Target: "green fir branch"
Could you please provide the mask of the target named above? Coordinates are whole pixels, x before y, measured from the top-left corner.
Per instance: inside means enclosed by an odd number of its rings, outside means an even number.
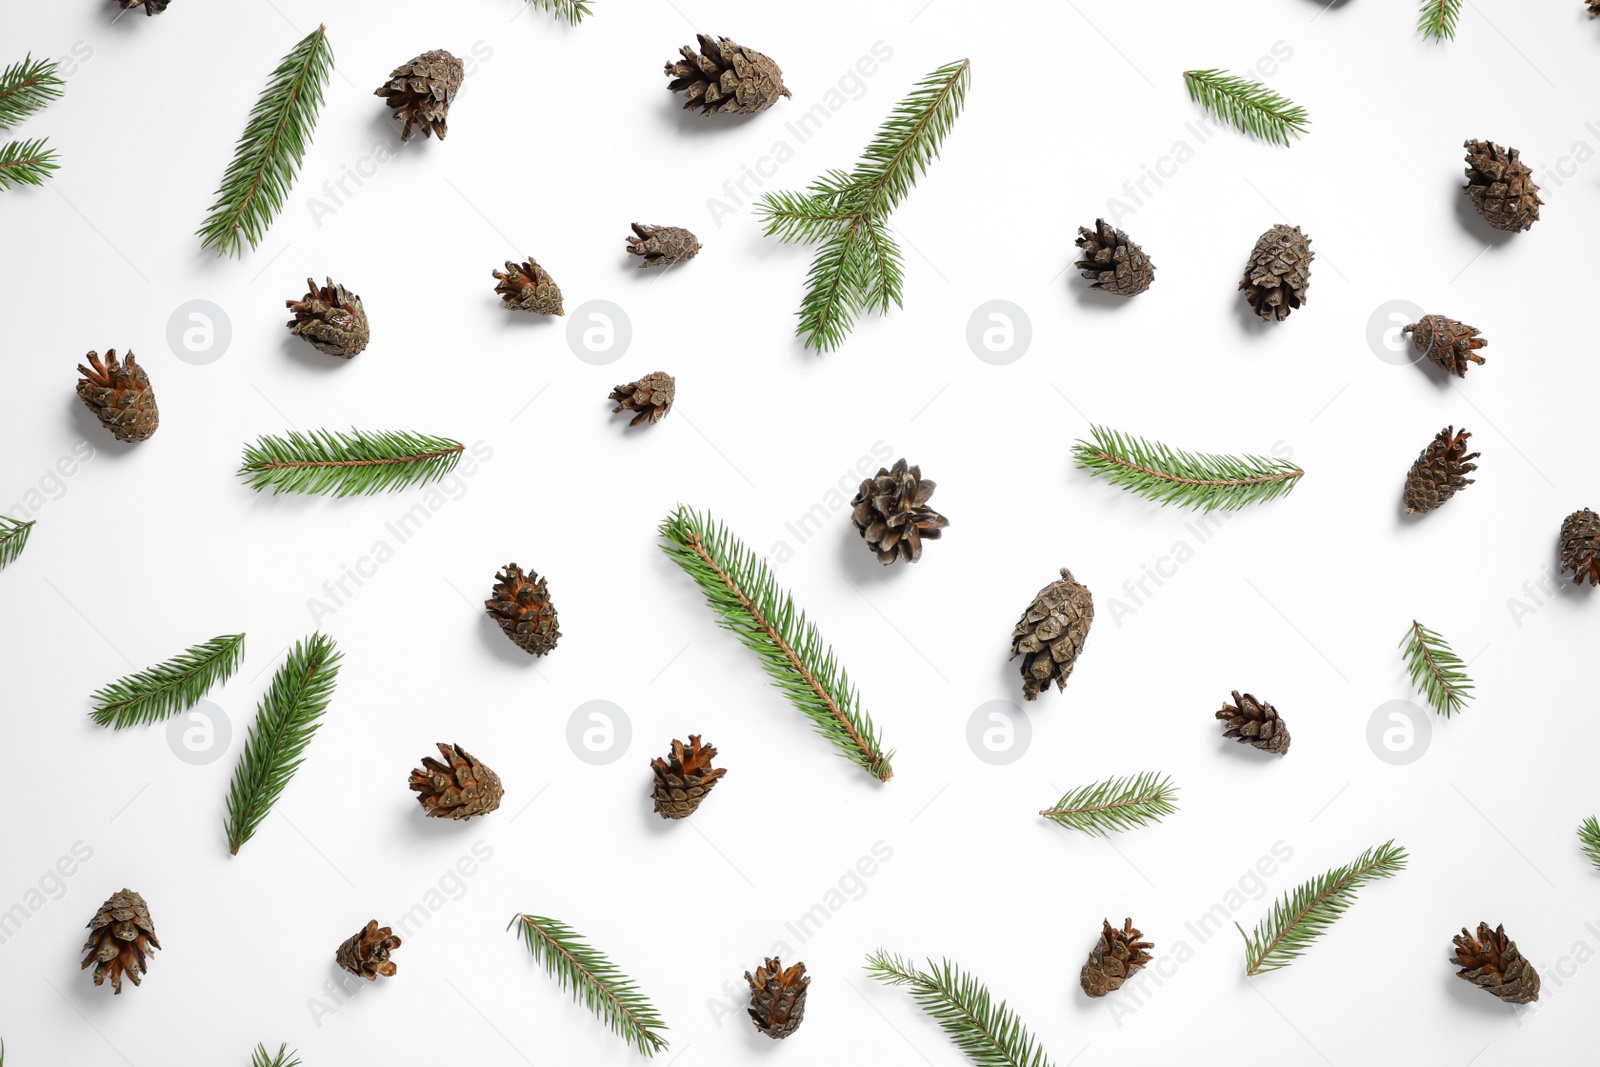
[[[257,715],[235,769],[228,796],[227,834],[231,853],[236,855],[240,847],[253,836],[301,764],[305,750],[317,730],[334,691],[341,655],[330,637],[317,633],[295,644],[258,705]]]
[[[286,1043],[281,1044],[276,1056],[269,1054],[263,1042],[257,1046],[253,1054],[252,1067],[298,1067],[303,1062],[297,1058],[297,1052],[288,1050]]]
[[[1580,848],[1596,869],[1600,871],[1600,821],[1591,815],[1581,823],[1578,829],[1578,835],[1580,842]]]
[[[97,724],[117,729],[156,722],[193,707],[210,689],[231,677],[243,659],[244,634],[219,636],[189,648],[174,658],[118,680],[94,693],[92,699],[96,708],[91,716]]]
[[[1102,836],[1159,821],[1178,810],[1173,800],[1178,790],[1167,776],[1145,771],[1135,777],[1114,778],[1071,789],[1049,808],[1039,811],[1040,815],[1066,828]]]
[[[43,180],[59,169],[56,151],[47,147],[48,139],[41,138],[32,140],[11,142],[0,148],[0,190],[9,189],[17,185],[42,186]]]
[[[986,986],[946,958],[936,965],[930,958],[927,971],[920,970],[911,960],[880,950],[868,955],[866,967],[871,977],[886,985],[907,988],[920,1008],[938,1022],[952,1042],[979,1067],[1051,1067],[1051,1062],[1043,1047],[1003,1000],[996,1004]]]
[[[373,494],[426,484],[441,479],[457,465],[465,445],[452,439],[402,432],[352,430],[347,432],[322,430],[290,432],[286,437],[265,435],[246,447],[238,474],[245,477],[251,489],[272,489],[274,493],[326,493],[339,497]]]
[[[22,521],[0,516],[0,569],[4,568],[16,560],[22,554],[37,520]]]
[[[1241,131],[1270,142],[1288,146],[1290,135],[1302,136],[1309,125],[1309,116],[1303,108],[1262,84],[1218,69],[1184,71],[1183,75],[1190,97],[1204,108]]]
[[[572,25],[578,25],[584,17],[592,15],[591,0],[526,0],[528,7],[552,13],[558,21],[564,21]]]
[[[296,45],[277,67],[251,113],[207,218],[198,232],[204,246],[222,255],[242,256],[244,243],[255,249],[284,204],[313,135],[325,88],[333,67],[333,57],[324,26],[320,26]]]
[[[1440,42],[1454,39],[1463,0],[1422,0],[1417,30],[1425,36]]]
[[[0,132],[7,131],[63,96],[65,83],[58,73],[59,62],[49,59],[35,61],[29,53],[22,61],[13,63],[0,72]]]
[[[590,945],[570,927],[554,919],[527,914],[514,915],[507,928],[515,926],[531,954],[565,990],[571,989],[575,1001],[583,1004],[632,1047],[648,1058],[668,1048],[668,1041],[659,1033],[669,1028],[635,982],[621,971],[607,956]]]
[[[892,752],[885,752],[870,715],[860,705],[859,695],[815,626],[779,585],[763,560],[710,516],[681,506],[661,525],[662,547],[701,588],[720,623],[757,654],[771,680],[811,722],[814,728],[846,757],[882,782],[892,778]]]
[[[1455,712],[1463,710],[1466,702],[1472,698],[1473,683],[1464,671],[1464,663],[1440,635],[1413,620],[1400,642],[1413,687],[1425,696],[1434,709],[1448,718]]]
[[[1106,428],[1092,425],[1090,441],[1078,440],[1072,450],[1078,466],[1109,480],[1112,484],[1164,505],[1170,503],[1207,510],[1233,510],[1286,495],[1296,486],[1304,471],[1285,460],[1259,456],[1231,456],[1183,451]]]
[[[1408,857],[1406,851],[1391,840],[1375,849],[1369,849],[1349,864],[1329,871],[1297,887],[1278,901],[1249,936],[1235,923],[1246,943],[1247,977],[1282,968],[1301,956],[1354,902],[1357,889],[1374,880],[1393,876],[1405,867]]]

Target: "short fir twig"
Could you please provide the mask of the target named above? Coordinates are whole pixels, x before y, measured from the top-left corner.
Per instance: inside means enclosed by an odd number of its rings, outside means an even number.
[[[54,59],[35,60],[30,53],[23,60],[12,63],[0,72],[0,132],[10,130],[30,116],[42,110],[63,96],[65,83],[59,74],[59,63]]]
[[[191,647],[173,658],[142,671],[121,678],[94,693],[92,718],[97,724],[118,729],[160,721],[194,706],[208,691],[234,674],[243,658],[245,634],[220,635]]]
[[[32,140],[11,142],[0,148],[0,189],[8,189],[18,185],[40,186],[46,178],[59,169],[55,150],[48,148],[48,140],[41,138]]]
[[[33,529],[36,524],[36,520],[21,521],[0,515],[0,570],[16,560],[21,554],[25,547]]]
[[[1204,108],[1241,131],[1261,139],[1284,146],[1289,146],[1291,135],[1297,137],[1305,134],[1310,120],[1305,109],[1262,84],[1219,69],[1184,71],[1184,78],[1190,97]]]
[[[1422,0],[1420,8],[1417,28],[1420,33],[1437,41],[1454,40],[1463,0]]]
[[[269,1054],[263,1042],[255,1048],[252,1058],[252,1067],[298,1067],[302,1062],[297,1056],[297,1051],[288,1050],[286,1043],[282,1043],[276,1054]]]
[[[1167,776],[1146,771],[1136,776],[1110,779],[1071,789],[1050,807],[1040,811],[1040,815],[1066,828],[1100,836],[1157,822],[1176,811],[1177,807],[1173,800],[1178,790]]]
[[[265,435],[245,448],[239,474],[247,479],[247,485],[256,490],[271,488],[274,493],[324,493],[339,497],[373,494],[427,484],[446,476],[457,464],[465,446],[451,439],[404,432],[334,431],[293,431],[282,437]]]
[[[1447,717],[1461,710],[1472,697],[1473,684],[1465,672],[1464,663],[1439,634],[1413,620],[1400,642],[1412,684],[1428,701],[1437,712]]]
[[[529,8],[537,9],[550,13],[558,20],[577,26],[584,18],[593,14],[592,0],[525,0]]]
[[[1593,815],[1583,820],[1577,831],[1581,849],[1585,855],[1596,869],[1600,871],[1600,821]]]
[[[868,955],[866,967],[873,979],[890,986],[906,988],[920,1008],[938,1022],[952,1042],[979,1067],[1053,1067],[1043,1047],[1004,1000],[995,1003],[990,992],[980,981],[949,960],[929,961],[925,972],[909,959],[880,950]]]
[[[532,955],[555,978],[562,989],[571,989],[574,999],[599,1016],[610,1029],[648,1058],[669,1048],[661,1032],[669,1028],[635,982],[621,971],[612,961],[564,923],[540,915],[515,914],[506,929],[514,927]]]
[[[1246,943],[1247,977],[1285,967],[1301,956],[1354,902],[1359,888],[1374,880],[1391,877],[1405,867],[1408,857],[1405,849],[1392,841],[1367,850],[1349,864],[1336,868],[1300,885],[1280,899],[1249,936],[1235,923]]]
[[[1072,448],[1076,465],[1131,492],[1164,505],[1169,503],[1206,510],[1234,510],[1289,494],[1305,472],[1287,460],[1253,455],[1233,456],[1183,451],[1107,428],[1092,425],[1089,440],[1078,440]]]

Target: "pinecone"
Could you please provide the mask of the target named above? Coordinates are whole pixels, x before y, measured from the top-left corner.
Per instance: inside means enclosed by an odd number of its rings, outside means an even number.
[[[1080,985],[1088,996],[1097,998],[1120,988],[1129,977],[1149,963],[1152,957],[1147,950],[1153,947],[1153,943],[1141,941],[1142,932],[1133,928],[1129,917],[1120,930],[1110,926],[1108,921],[1103,920],[1103,930],[1080,973]]]
[[[640,380],[619,385],[612,390],[607,399],[618,402],[612,410],[613,414],[625,411],[637,412],[628,425],[632,427],[647,421],[652,424],[660,421],[670,410],[675,398],[675,378],[665,372],[660,371],[650,373]]]
[[[1014,627],[1011,659],[1020,654],[1024,656],[1021,670],[1025,700],[1031,701],[1055,679],[1058,690],[1063,690],[1081,652],[1094,616],[1092,596],[1088,588],[1078,583],[1067,568],[1061,568],[1061,578],[1040,590]]]
[[[165,11],[170,4],[170,0],[120,0],[121,8],[126,11],[144,5],[148,17]]]
[[[1408,472],[1403,491],[1406,514],[1431,511],[1440,507],[1465,486],[1473,483],[1474,479],[1463,477],[1478,468],[1468,461],[1479,457],[1480,453],[1466,453],[1467,439],[1472,435],[1464,429],[1457,434],[1452,427],[1447,427],[1438,433],[1431,443],[1423,450]]]
[[[685,818],[694,812],[726,772],[725,768],[711,768],[711,762],[718,752],[714,746],[702,746],[700,735],[690,735],[688,747],[674,738],[668,759],[654,758],[650,765],[656,775],[653,789],[654,809],[662,818],[672,820]]]
[[[1314,254],[1310,248],[1310,241],[1298,228],[1276,223],[1259,238],[1252,251],[1239,289],[1246,292],[1249,304],[1263,321],[1284,320],[1305,302]]]
[[[704,114],[754,114],[772,106],[781,98],[789,98],[792,93],[783,85],[781,69],[766,55],[738,44],[729,39],[697,34],[700,50],[699,56],[688,44],[680,49],[683,59],[665,64],[665,73],[670,79],[669,92],[686,91],[685,110],[699,106]]]
[[[1572,571],[1574,584],[1582,584],[1586,578],[1591,586],[1600,585],[1600,516],[1586,507],[1570,514],[1562,523],[1560,535],[1561,570]]]
[[[544,655],[553,650],[560,636],[557,614],[547,592],[546,580],[531,571],[525,574],[517,564],[510,563],[497,573],[491,599],[485,602],[486,610],[510,640],[531,655]]]
[[[91,367],[77,366],[82,377],[77,384],[77,394],[97,416],[103,426],[119,440],[130,443],[148,440],[159,426],[159,410],[145,370],[138,365],[131,350],[120,364],[114,348],[106,352],[104,364],[94,350],[86,354]]]
[[[864,480],[852,501],[852,521],[881,564],[889,565],[900,559],[913,563],[920,559],[923,540],[937,540],[949,522],[945,516],[926,506],[936,487],[935,481],[922,479],[919,466],[908,467],[905,458],[900,458],[891,469],[880,468],[876,476]]]
[[[146,903],[140,894],[124,888],[111,896],[100,908],[88,925],[90,934],[84,948],[87,954],[82,963],[81,970],[94,965],[93,982],[98,987],[109,978],[114,994],[121,994],[124,974],[136,986],[141,985],[141,975],[147,972],[147,960],[150,953],[160,947]]]
[[[1250,695],[1232,691],[1233,704],[1226,704],[1214,716],[1225,723],[1223,736],[1279,756],[1286,754],[1290,746],[1291,738],[1289,732],[1273,706]]]
[[[438,743],[437,747],[445,763],[428,756],[423,758],[422,767],[411,771],[409,788],[420,795],[417,799],[426,816],[462,820],[494,811],[500,806],[504,791],[498,775],[458,745]]]
[[[634,223],[630,225],[636,235],[627,238],[627,252],[641,257],[640,268],[654,265],[669,266],[692,259],[699,251],[701,246],[696,236],[686,229]]]
[[[522,265],[511,261],[505,261],[505,273],[497,270],[491,272],[497,282],[496,291],[501,297],[505,308],[547,315],[564,316],[561,291],[548,273],[531,256]]]
[[[758,1031],[777,1041],[791,1036],[802,1024],[809,978],[805,976],[805,963],[797,963],[785,970],[779,958],[767,958],[754,974],[744,973],[751,990],[751,1005],[747,1010]]]
[[[1600,0],[1587,0],[1587,6],[1588,10],[1591,15],[1600,15]]]
[[[446,50],[431,50],[396,68],[391,74],[388,81],[375,91],[405,123],[401,139],[408,142],[416,126],[425,137],[435,133],[441,141],[447,136],[447,117],[450,106],[460,88],[464,75],[463,62]]]
[[[1084,278],[1092,280],[1090,288],[1122,296],[1132,296],[1143,292],[1151,286],[1156,267],[1137,244],[1131,241],[1126,233],[1114,227],[1103,219],[1097,219],[1095,231],[1080,227],[1075,243],[1083,252],[1083,257],[1074,264]]]
[[[1460,967],[1457,976],[1472,983],[1510,1004],[1525,1004],[1538,1000],[1540,981],[1538,973],[1519,952],[1515,943],[1504,934],[1503,924],[1492,930],[1486,923],[1479,923],[1476,939],[1465,928],[1452,939],[1457,951],[1450,961]]]
[[[402,945],[401,939],[393,935],[390,927],[379,927],[376,920],[370,920],[365,927],[342,943],[336,951],[336,961],[343,970],[369,981],[376,981],[378,976],[393,977],[398,967],[390,958],[392,951]]]
[[[1465,174],[1468,182],[1464,190],[1485,220],[1494,228],[1511,233],[1526,230],[1539,218],[1538,186],[1531,180],[1532,171],[1521,162],[1518,150],[1505,148],[1488,141],[1468,140],[1462,146],[1467,150]]]
[[[307,295],[299,300],[287,300],[286,305],[296,317],[286,324],[291,332],[305,340],[320,352],[345,359],[352,359],[366,348],[370,339],[370,328],[360,297],[327,279],[327,284],[319,289],[312,279],[307,278]]]
[[[1442,315],[1431,314],[1423,316],[1419,322],[1405,326],[1401,333],[1411,335],[1412,342],[1422,355],[1455,376],[1464,378],[1471,363],[1482,364],[1487,360],[1475,353],[1488,343],[1479,334],[1478,329]]]

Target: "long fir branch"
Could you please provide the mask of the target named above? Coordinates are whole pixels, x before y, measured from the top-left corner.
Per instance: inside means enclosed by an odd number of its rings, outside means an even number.
[[[1455,712],[1461,711],[1472,696],[1473,684],[1465,672],[1463,662],[1440,635],[1414,620],[1400,641],[1413,687],[1425,696],[1434,709],[1448,718]]]
[[[242,256],[244,243],[255,249],[284,203],[312,138],[327,81],[333,68],[333,57],[324,26],[320,26],[296,45],[277,67],[251,113],[220,186],[209,215],[197,233],[203,240],[203,246],[224,255]]]
[[[882,782],[892,778],[892,752],[885,752],[870,715],[860,705],[859,695],[815,626],[776,581],[764,561],[717,521],[682,505],[662,523],[663,548],[700,587],[720,623],[757,654],[772,681],[830,742],[846,757]]]
[[[95,708],[92,717],[97,724],[117,729],[156,722],[193,707],[210,689],[231,677],[243,659],[245,634],[219,636],[189,648],[174,658],[118,680],[94,693],[92,698]]]
[[[1089,440],[1078,440],[1072,449],[1077,465],[1131,492],[1164,505],[1170,503],[1207,510],[1233,510],[1289,494],[1305,472],[1286,460],[1252,455],[1236,456],[1188,452],[1094,425]]]
[[[10,142],[0,148],[0,191],[18,185],[40,186],[46,178],[59,169],[56,150],[48,148],[48,139],[41,138],[31,140]]]
[[[906,988],[920,1008],[938,1022],[955,1045],[980,1067],[1052,1067],[1046,1051],[1004,1000],[996,1004],[986,986],[946,958],[936,965],[930,958],[927,971],[920,970],[910,959],[878,950],[868,956],[866,967],[871,977],[887,985]]]
[[[0,131],[9,130],[31,115],[41,111],[63,95],[65,83],[58,73],[59,62],[51,59],[36,60],[29,54],[23,60],[13,63],[0,72]]]
[[[1167,776],[1147,771],[1134,777],[1116,778],[1088,784],[1068,791],[1049,808],[1039,811],[1040,815],[1066,828],[1102,836],[1159,821],[1178,809],[1173,800],[1178,790]]]
[[[572,25],[578,25],[584,17],[592,15],[591,0],[525,0],[529,7],[549,12],[559,21],[564,21]]]
[[[1580,848],[1596,869],[1600,871],[1600,821],[1591,815],[1581,823],[1578,829]]]
[[[26,546],[29,537],[37,520],[20,521],[4,516],[0,516],[0,570],[7,566],[18,558]]]
[[[1288,147],[1291,135],[1298,137],[1306,132],[1310,120],[1305,109],[1262,84],[1219,69],[1185,71],[1183,76],[1191,99],[1241,131],[1270,142]]]
[[[1246,975],[1251,976],[1285,967],[1303,954],[1353,903],[1359,888],[1374,880],[1391,877],[1404,868],[1408,858],[1406,851],[1391,840],[1374,849],[1369,849],[1347,865],[1333,869],[1297,887],[1274,904],[1270,913],[1258,923],[1251,936],[1235,923],[1246,943],[1247,963]]]
[[[451,439],[404,432],[372,432],[353,429],[348,432],[323,430],[293,431],[284,437],[265,435],[245,448],[240,473],[255,490],[270,488],[276,493],[325,493],[340,497],[372,494],[431,483],[445,476],[456,466],[466,446]]]
[[[1454,40],[1463,0],[1422,0],[1417,28],[1420,33],[1437,41]]]
[[[571,989],[575,1001],[583,1004],[604,1021],[609,1028],[647,1058],[669,1047],[661,1032],[669,1028],[635,982],[621,971],[607,956],[591,946],[570,927],[554,919],[528,914],[514,915],[507,929],[515,926],[531,954],[556,979],[562,990]]]
[[[303,761],[303,753],[316,732],[333,693],[342,657],[331,638],[318,632],[295,644],[258,705],[257,715],[236,766],[229,793],[226,825],[230,851],[233,855],[254,835]]]
[[[297,1051],[288,1051],[286,1043],[282,1043],[276,1054],[269,1054],[264,1043],[258,1045],[254,1051],[252,1059],[252,1067],[298,1067],[302,1062],[297,1056]]]

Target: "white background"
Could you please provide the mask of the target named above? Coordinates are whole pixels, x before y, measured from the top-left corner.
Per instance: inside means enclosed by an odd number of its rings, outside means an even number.
[[[1590,334],[1600,150],[1599,32],[1578,3],[1468,2],[1455,43],[1423,41],[1410,3],[1007,4],[597,0],[597,15],[573,29],[509,0],[177,3],[155,19],[100,3],[10,5],[3,58],[80,53],[64,98],[14,134],[50,137],[63,166],[49,186],[0,194],[8,355],[0,507],[38,519],[29,548],[0,578],[6,809],[0,908],[22,903],[30,917],[0,948],[0,1030],[14,1067],[245,1063],[257,1040],[298,1048],[307,1065],[466,1058],[478,1064],[631,1063],[636,1056],[541,972],[503,926],[519,910],[565,919],[633,975],[665,1015],[676,1063],[963,1062],[934,1024],[861,970],[872,948],[954,958],[1015,1005],[1058,1063],[1510,1063],[1571,1056],[1588,1044],[1600,973],[1600,879],[1578,852],[1574,828],[1595,810],[1592,593],[1546,593],[1562,517],[1595,501]],[[715,220],[708,202],[783,141],[792,152],[768,188],[796,188],[853,159],[918,76],[962,55],[974,63],[970,99],[939,160],[892,220],[907,250],[906,306],[819,359],[791,335],[810,253],[763,238],[749,209]],[[815,737],[657,547],[655,527],[678,501],[709,509],[764,554],[833,644],[897,754],[895,780],[880,787]],[[258,496],[234,475],[242,443],[264,432],[353,425],[437,433],[493,449],[403,546],[386,530],[422,493],[353,500]],[[268,72],[322,20],[338,65],[296,188],[263,245],[240,262],[213,258],[193,237]],[[1185,526],[1195,514],[1153,506],[1073,470],[1069,446],[1093,421],[1203,451],[1291,453],[1308,473],[1291,497],[1235,515],[1204,545]],[[255,839],[230,859],[222,830],[226,784],[256,702],[287,645],[321,623],[346,654],[333,703],[300,771]],[[245,666],[211,697],[233,724],[232,748],[204,767],[176,759],[162,727],[108,733],[85,717],[93,689],[214,634],[248,631]],[[976,707],[1021,696],[1008,638],[1019,612],[1063,564],[1093,589],[1100,612],[1070,686],[1029,706],[1032,746],[1008,767],[981,762],[965,740]],[[1238,936],[1186,929],[1216,906],[1249,929],[1283,891],[1392,837],[1412,854],[1290,969],[1247,981]],[[916,567],[878,568],[840,509],[804,543],[784,527],[852,482],[873,445],[922,465],[952,526]],[[1480,697],[1410,766],[1387,765],[1366,741],[1374,709],[1411,695],[1395,644],[1413,617],[1441,631],[1470,662]],[[398,137],[373,89],[396,64],[438,46],[479,58],[451,113],[449,141],[414,141],[318,220],[310,198]],[[777,58],[795,97],[749,122],[679,112],[660,69],[697,30],[730,35]],[[1277,46],[1270,84],[1310,110],[1311,134],[1285,150],[1225,130],[1199,142],[1182,70],[1252,67]],[[1104,842],[1060,830],[1034,814],[1071,785],[1149,769],[1174,776],[1180,812]],[[1368,319],[1394,299],[1477,324],[1491,343],[1464,383],[1375,356]],[[85,921],[125,884],[147,898],[163,944],[142,987],[114,998],[77,969]],[[1459,190],[1465,137],[1518,146],[1544,185],[1543,221],[1509,240],[1486,229]],[[73,394],[83,352],[134,349],[160,396],[161,431],[135,448],[112,441]],[[1308,305],[1282,324],[1257,325],[1234,288],[1253,241],[1279,220],[1304,227],[1317,253]],[[404,780],[444,740],[462,743],[503,775],[505,808],[470,824],[425,823]],[[391,923],[443,883],[445,902],[396,954],[400,975],[315,1018],[336,945],[370,918]],[[715,1002],[781,940],[814,975],[804,1029],[778,1046]],[[1546,981],[1539,1006],[1513,1010],[1452,977],[1451,934],[1502,921]],[[494,570],[511,559],[548,576],[564,636],[552,656],[530,662],[481,615]],[[1075,228],[1111,211],[1160,266],[1154,289],[1128,303],[1090,294],[1069,265]],[[282,328],[307,275],[333,277],[365,298],[374,340],[351,364],[322,357]],[[691,822],[665,826],[649,810],[647,760],[693,730],[720,747],[730,774]],[[1400,516],[1400,482],[1417,451],[1447,422],[1467,426],[1483,455],[1475,486],[1421,522]],[[1142,927],[1164,959],[1105,1002],[1084,999],[1076,975],[1104,916]],[[1281,761],[1224,742],[1211,714],[1235,687],[1275,703],[1295,737]],[[549,323],[499,309],[490,269],[530,253],[554,274],[570,315]],[[599,698],[627,710],[632,747],[608,767],[582,763],[565,741],[572,710]],[[565,341],[575,307],[598,298],[626,309],[632,347],[606,368],[580,362]],[[168,316],[194,298],[225,308],[234,338],[220,361],[196,367],[167,347]],[[993,367],[968,349],[967,318],[991,298],[1025,309],[1033,342],[1017,362]],[[677,374],[679,403],[663,424],[626,433],[603,399],[611,386],[660,368]],[[692,227],[705,251],[666,275],[635,270],[622,245],[632,220]],[[803,144],[786,130],[881,41],[893,52]],[[318,620],[324,584],[359,566],[373,575]],[[94,853],[62,886],[41,878],[79,841]],[[784,924],[845,900],[802,946]],[[1135,602],[1120,587],[1160,564],[1172,576]],[[893,855],[858,883],[848,874],[878,841]],[[1133,200],[1122,188],[1159,164],[1171,175]],[[493,855],[458,882],[449,874],[478,841]],[[1278,842],[1291,856],[1264,879],[1252,873]],[[52,473],[87,440],[93,460]]]

